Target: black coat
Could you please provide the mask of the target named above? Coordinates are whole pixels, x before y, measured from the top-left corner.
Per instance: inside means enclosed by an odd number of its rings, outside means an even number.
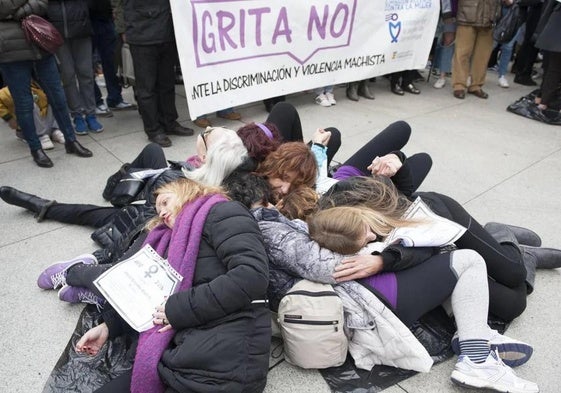
[[[22,29],[20,20],[27,16],[34,14],[41,16],[45,16],[47,9],[47,0],[0,0],[0,63],[7,63],[16,61],[35,60],[39,60],[46,52],[41,51],[38,47],[27,42]]]
[[[88,4],[86,0],[48,0],[48,15],[49,19],[58,30],[64,38],[82,38],[92,36],[92,30],[89,12]]]
[[[260,230],[255,220],[244,206],[237,202],[226,202],[215,205],[208,214],[203,230],[192,288],[171,296],[166,303],[166,315],[176,332],[173,341],[163,354],[158,369],[161,378],[169,388],[166,392],[193,392],[210,393],[261,392],[265,387],[268,368],[271,331],[270,324],[271,318],[268,306],[261,303],[252,304],[253,300],[265,299],[268,283],[268,260]],[[115,321],[106,320],[112,337],[121,327],[115,325]]]
[[[175,40],[171,9],[169,0],[124,0],[124,16],[126,27],[126,32],[127,42],[134,45],[153,45],[171,42]]]
[[[535,46],[543,50],[554,52],[561,52],[561,4],[555,0],[550,0],[545,4],[544,9],[536,30],[536,34],[538,34]]]

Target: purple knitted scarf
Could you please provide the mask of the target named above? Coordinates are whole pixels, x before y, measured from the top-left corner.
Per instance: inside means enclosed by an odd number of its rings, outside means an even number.
[[[172,230],[163,224],[151,230],[144,244],[150,244],[161,257],[168,251],[168,263],[182,275],[183,279],[176,292],[184,291],[191,288],[204,224],[210,209],[216,204],[227,200],[224,196],[217,194],[212,194],[197,199],[185,205],[177,217]],[[158,325],[147,331],[141,333],[133,367],[131,393],[155,393],[164,392],[165,388],[158,375],[157,366],[162,355],[175,334],[174,329],[161,333],[157,332],[162,326]]]

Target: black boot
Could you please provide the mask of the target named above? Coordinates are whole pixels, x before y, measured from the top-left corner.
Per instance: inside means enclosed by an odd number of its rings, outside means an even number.
[[[49,168],[54,166],[53,162],[50,159],[46,154],[43,149],[39,149],[37,150],[31,151],[31,154],[35,163],[40,167],[42,167]]]
[[[358,91],[358,87],[359,83],[357,82],[353,82],[349,83],[346,90],[346,94],[348,98],[349,99],[353,101],[359,101]]]
[[[527,290],[527,294],[531,294],[534,290],[536,270],[538,262],[537,258],[534,254],[523,249],[524,246],[520,246],[522,251],[522,258],[524,265],[526,269],[526,279],[525,281]]]
[[[375,97],[371,90],[369,89],[368,82],[367,80],[364,80],[359,83],[358,90],[358,95],[371,100],[375,99]]]
[[[93,153],[88,149],[84,147],[76,140],[73,141],[65,142],[65,145],[66,153],[70,154],[74,154],[80,157],[92,157]]]
[[[561,267],[561,250],[557,249],[536,247],[521,245],[520,247],[525,254],[530,254],[534,256],[536,260],[536,267],[539,269],[555,269]]]
[[[505,226],[509,228],[516,238],[519,244],[524,245],[536,247],[540,247],[542,243],[541,238],[533,231],[529,229],[521,227],[505,224],[493,222],[489,222],[483,227],[490,233],[496,230],[497,226]]]
[[[23,192],[11,187],[3,186],[0,189],[0,198],[9,204],[21,207],[37,214],[35,216],[38,222],[42,221],[49,207],[57,203],[55,200],[47,200],[34,195]]]

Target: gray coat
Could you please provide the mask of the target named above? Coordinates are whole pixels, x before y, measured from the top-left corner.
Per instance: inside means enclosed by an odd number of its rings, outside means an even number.
[[[273,209],[260,208],[253,211],[265,240],[265,245],[270,264],[269,299],[275,311],[278,307],[278,301],[301,278],[323,283],[334,284],[334,288],[342,300],[345,314],[345,331],[349,339],[349,351],[359,368],[370,370],[373,366],[381,364],[428,373],[433,362],[429,354],[409,330],[371,291],[355,281],[337,284],[332,276],[335,267],[342,262],[344,256],[321,247],[309,237],[306,224],[299,220],[290,221]]]
[[[175,41],[171,9],[169,0],[124,0],[124,16],[126,27],[126,34],[127,42],[134,45],[155,45]]]
[[[554,52],[561,52],[561,3],[554,0],[550,0],[545,6],[536,31],[538,35],[535,46],[543,50]]]
[[[41,51],[38,47],[27,42],[21,26],[21,20],[25,17],[33,14],[42,16],[46,14],[47,8],[47,0],[0,0],[0,63],[6,63],[18,61],[33,60],[39,60],[46,52]]]

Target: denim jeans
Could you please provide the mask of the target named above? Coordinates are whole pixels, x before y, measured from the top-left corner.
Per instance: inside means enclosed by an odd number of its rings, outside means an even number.
[[[443,40],[439,39],[435,51],[435,63],[434,68],[439,70],[440,73],[447,73],[451,72],[452,64],[452,60],[454,53],[455,48],[454,43],[447,46],[443,45],[442,41]]]
[[[69,116],[67,104],[58,69],[53,55],[49,55],[39,60],[18,61],[0,64],[0,69],[9,88],[14,101],[17,120],[31,151],[41,150],[41,145],[37,135],[33,115],[34,103],[30,88],[32,71],[35,70],[39,83],[46,94],[53,111],[54,116],[68,143],[77,139]]]
[[[113,107],[123,101],[121,93],[122,89],[116,74],[115,55],[115,51],[117,38],[113,21],[109,19],[97,18],[91,18],[93,31],[92,42],[93,49],[97,51],[101,60],[107,91],[106,101],[108,106]],[[95,84],[96,96],[96,104],[100,103],[101,92]]]

